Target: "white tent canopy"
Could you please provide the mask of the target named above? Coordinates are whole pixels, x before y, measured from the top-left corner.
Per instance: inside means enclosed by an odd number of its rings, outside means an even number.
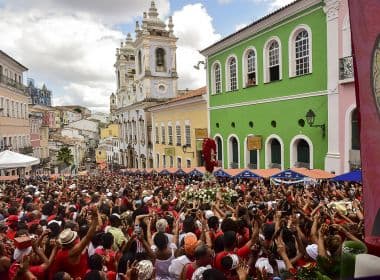
[[[33,157],[14,152],[7,150],[6,150],[0,153],[0,169],[19,168],[27,167],[30,166],[35,165],[40,163],[40,159]]]

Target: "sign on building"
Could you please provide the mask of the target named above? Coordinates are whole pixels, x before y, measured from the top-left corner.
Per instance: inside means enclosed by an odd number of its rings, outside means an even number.
[[[165,156],[173,156],[174,158],[175,154],[175,148],[173,147],[169,147],[171,148],[165,148]]]
[[[207,128],[195,128],[195,138],[198,139],[203,139],[208,138],[208,132]]]
[[[249,151],[254,150],[258,150],[262,149],[262,137],[260,136],[248,136],[247,141],[247,148]]]

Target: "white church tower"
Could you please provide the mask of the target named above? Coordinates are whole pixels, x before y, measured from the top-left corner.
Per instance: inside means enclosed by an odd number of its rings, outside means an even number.
[[[136,39],[134,44],[136,61],[135,67],[136,71],[136,86],[137,90],[136,95],[138,101],[146,99],[163,99],[175,97],[177,92],[177,82],[176,53],[176,45],[177,39],[173,34],[173,26],[172,17],[170,17],[168,27],[164,22],[159,19],[157,9],[153,0],[148,13],[144,13],[141,26],[136,21]]]
[[[153,168],[153,148],[151,136],[152,130],[150,113],[145,109],[166,101],[177,96],[177,86],[176,45],[177,39],[173,33],[173,22],[170,16],[168,26],[158,17],[159,15],[154,1],[152,1],[148,13],[144,13],[142,23],[136,22],[136,32],[134,42],[129,33],[126,39],[116,51],[115,73],[116,77],[116,95],[111,96],[111,118],[120,126],[120,165],[127,168]],[[116,99],[116,106],[112,104]]]

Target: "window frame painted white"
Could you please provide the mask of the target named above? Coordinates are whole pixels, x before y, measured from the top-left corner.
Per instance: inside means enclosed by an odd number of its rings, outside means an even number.
[[[312,49],[313,51],[312,38],[312,31],[310,27],[306,24],[300,24],[294,28],[290,34],[288,44],[289,62],[289,77],[301,77],[305,75],[311,74],[313,71],[313,65],[312,61],[313,54]],[[309,69],[308,73],[303,74],[299,75],[296,75],[296,57],[295,42],[296,38],[301,31],[306,31],[308,34],[308,45],[309,49],[308,53],[309,63]]]
[[[312,140],[307,136],[303,134],[299,134],[299,135],[294,136],[290,142],[289,148],[290,154],[289,153],[290,162],[290,168],[295,167],[295,162],[296,164],[298,155],[297,153],[297,145],[296,145],[298,140],[304,140],[308,143],[309,147],[309,156],[310,164],[309,169],[313,169],[314,167],[314,148]]]
[[[269,62],[269,49],[270,45],[273,41],[277,41],[277,42],[279,46],[279,80],[282,80],[283,75],[282,70],[282,44],[280,38],[277,36],[271,36],[265,43],[263,49],[263,63],[264,83],[271,83],[270,79]]]
[[[242,58],[242,68],[243,76],[242,80],[243,84],[243,88],[247,88],[251,86],[256,86],[259,84],[258,80],[258,76],[257,57],[257,51],[255,47],[253,46],[249,46],[244,50]],[[248,86],[247,84],[248,80],[248,63],[249,65],[248,59],[248,55],[249,51],[253,51],[255,55],[254,60],[254,64],[255,70],[254,72],[256,77],[255,84],[253,85]]]
[[[221,134],[218,133],[214,135],[213,138],[217,146],[217,143],[216,138],[219,137],[221,141],[221,145],[222,147],[221,146],[222,154],[222,160],[221,158],[222,164],[223,166],[220,167],[224,167],[224,145],[223,138]],[[217,149],[217,153],[218,151],[218,146],[216,147]],[[218,161],[218,156],[217,159]]]
[[[211,67],[211,94],[213,95],[222,93],[223,91],[222,84],[223,86],[222,77],[222,71],[221,64],[219,60],[215,60],[217,61],[214,61]],[[216,81],[216,74],[215,70],[216,66],[219,66],[220,78],[220,82],[219,80],[220,86],[220,92],[217,92]]]
[[[226,86],[226,92],[231,92],[240,90],[239,89],[239,75],[238,73],[239,65],[237,56],[234,54],[230,54],[227,58],[225,62],[225,66]],[[236,62],[236,89],[232,90],[231,87],[230,67],[230,62],[231,58],[234,58]]]

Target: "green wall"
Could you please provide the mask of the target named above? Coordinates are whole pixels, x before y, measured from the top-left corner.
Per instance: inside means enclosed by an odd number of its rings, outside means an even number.
[[[310,138],[313,143],[314,153],[314,168],[324,169],[324,160],[327,150],[327,136],[323,138],[321,128],[311,128],[306,124],[302,128],[298,123],[298,119],[305,119],[306,112],[311,109],[315,112],[316,116],[315,124],[327,124],[327,95],[286,100],[228,108],[217,109],[212,107],[261,100],[259,99],[275,98],[294,95],[304,93],[322,92],[327,90],[327,63],[326,18],[321,6],[316,6],[304,11],[292,20],[287,20],[257,34],[250,39],[208,57],[209,71],[214,61],[218,60],[221,64],[222,74],[222,93],[209,96],[210,100],[210,128],[212,137],[219,133],[223,138],[223,149],[224,167],[228,167],[228,146],[227,139],[231,134],[235,134],[239,137],[240,149],[240,168],[245,168],[244,153],[245,155],[244,140],[248,134],[262,135],[263,145],[260,154],[260,168],[265,168],[265,139],[272,134],[278,135],[284,141],[284,162],[285,168],[290,168],[290,142],[294,136],[301,134]],[[289,38],[293,30],[300,24],[305,24],[310,27],[312,40],[312,73],[297,77],[289,77],[288,50]],[[264,84],[263,65],[263,49],[266,42],[271,36],[278,36],[281,41],[282,63],[282,80]],[[243,53],[250,46],[256,47],[258,86],[243,88],[242,66]],[[232,53],[238,57],[238,91],[226,92],[225,67],[226,60]],[[271,120],[277,121],[276,129],[271,126]],[[211,73],[209,72],[209,84],[211,93]],[[248,125],[251,120],[254,124],[253,129]],[[231,127],[231,122],[235,122],[235,128]],[[215,126],[219,122],[219,128]]]

